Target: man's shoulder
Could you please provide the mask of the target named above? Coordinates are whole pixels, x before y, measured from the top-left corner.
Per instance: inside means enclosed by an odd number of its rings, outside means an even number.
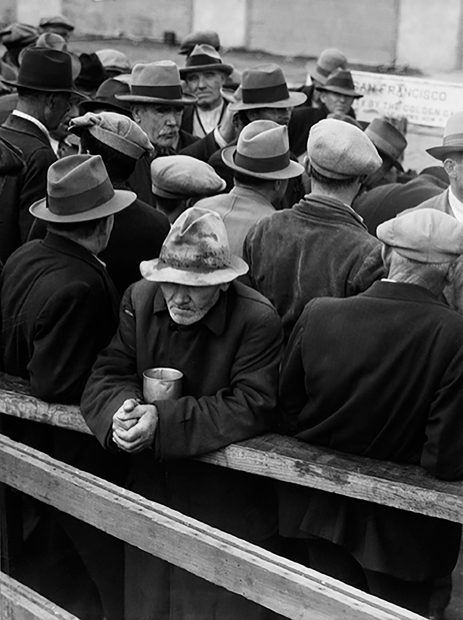
[[[448,191],[446,188],[445,190],[429,198],[421,203],[414,208],[418,209],[431,208],[443,211],[448,212],[450,208],[448,197]]]
[[[233,281],[232,286],[235,296],[239,303],[245,307],[247,311],[252,312],[256,314],[270,316],[278,317],[276,310],[270,301],[263,295],[254,289],[238,281]]]

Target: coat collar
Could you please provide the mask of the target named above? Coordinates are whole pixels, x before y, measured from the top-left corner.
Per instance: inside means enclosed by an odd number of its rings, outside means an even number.
[[[417,285],[407,283],[387,281],[375,281],[366,291],[359,295],[362,296],[394,300],[409,301],[421,303],[429,303],[447,307],[445,303],[436,298],[428,289]]]
[[[273,212],[275,209],[273,205],[268,201],[266,197],[262,195],[259,191],[242,185],[235,185],[230,192],[230,196],[237,196],[251,202],[259,204],[268,208]]]
[[[9,130],[15,131],[26,135],[33,136],[37,138],[51,149],[51,144],[48,136],[44,132],[40,130],[38,126],[26,119],[16,115],[10,114],[2,126],[3,127]]]
[[[80,259],[89,264],[108,277],[106,270],[102,262],[95,256],[85,248],[71,240],[63,236],[51,232],[47,232],[46,237],[40,242],[45,246],[61,253]]]
[[[363,218],[355,212],[352,207],[336,199],[319,194],[310,193],[292,207],[297,211],[320,218],[330,218],[342,220],[358,226],[366,230],[368,229],[363,222]]]

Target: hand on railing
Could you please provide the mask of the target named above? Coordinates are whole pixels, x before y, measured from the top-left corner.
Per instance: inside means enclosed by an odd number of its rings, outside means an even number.
[[[143,404],[134,399],[127,399],[113,416],[113,440],[118,447],[122,450],[129,453],[137,453],[152,446],[158,422],[158,413],[155,405]]]

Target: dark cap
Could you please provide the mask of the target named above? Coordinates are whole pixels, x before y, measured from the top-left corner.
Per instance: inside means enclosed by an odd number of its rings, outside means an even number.
[[[210,45],[220,52],[220,41],[218,33],[214,31],[197,31],[188,34],[183,39],[180,47],[179,54],[190,55],[196,45],[201,44],[205,44]]]

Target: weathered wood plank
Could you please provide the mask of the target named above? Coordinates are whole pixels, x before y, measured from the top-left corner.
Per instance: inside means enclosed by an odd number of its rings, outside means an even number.
[[[345,585],[340,582],[277,556],[262,549],[111,484],[53,459],[44,454],[0,435],[0,481],[29,494],[148,552],[241,595],[290,618],[318,620],[345,620],[351,618],[358,620],[418,620],[419,616]]]
[[[0,573],[0,616],[1,620],[78,620],[75,616],[67,612],[54,603],[46,599],[34,591],[3,573]]]

